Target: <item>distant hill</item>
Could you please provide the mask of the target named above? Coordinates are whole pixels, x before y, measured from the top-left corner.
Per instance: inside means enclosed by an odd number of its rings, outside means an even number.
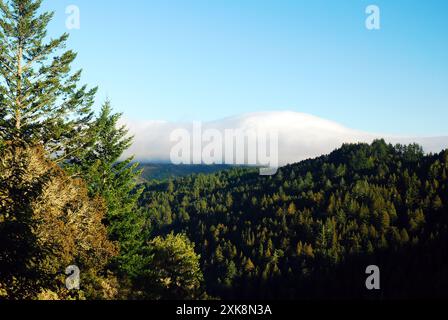
[[[205,175],[183,177],[162,183],[147,184],[140,200],[140,206],[150,220],[156,234],[185,233],[196,245],[196,250],[200,255],[208,293],[216,297],[232,299],[285,298],[291,299],[330,298],[411,298],[446,297],[448,290],[448,151],[426,155],[419,145],[395,146],[379,140],[371,144],[347,144],[328,155],[280,168],[276,176],[268,177],[259,176],[258,171],[250,168],[237,168]],[[366,268],[370,265],[377,265],[381,271],[381,291],[366,290]]]
[[[169,179],[183,177],[194,174],[209,174],[233,168],[233,166],[225,165],[175,165],[167,163],[163,164],[163,163],[158,164],[150,163],[144,163],[139,165],[139,169],[143,170],[141,177],[141,182],[152,180],[157,180],[161,181]]]

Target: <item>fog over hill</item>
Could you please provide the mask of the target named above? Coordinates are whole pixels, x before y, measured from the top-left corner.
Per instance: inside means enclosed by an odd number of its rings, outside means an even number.
[[[426,152],[438,152],[448,147],[448,136],[440,137],[423,137],[401,136],[367,132],[351,129],[337,123],[311,115],[292,111],[278,111],[274,112],[264,112],[244,114],[219,120],[202,123],[202,130],[213,129],[223,132],[227,129],[255,130],[274,131],[278,132],[279,142],[279,164],[283,165],[326,154],[339,147],[344,143],[371,142],[375,139],[383,138],[390,143],[395,143],[407,144],[415,142],[421,144]],[[177,129],[184,129],[191,133],[193,129],[193,122],[173,122],[146,120],[127,120],[123,122],[128,126],[131,134],[135,136],[134,143],[124,156],[135,155],[136,160],[142,162],[170,162],[170,150],[177,143],[170,141],[170,134]]]

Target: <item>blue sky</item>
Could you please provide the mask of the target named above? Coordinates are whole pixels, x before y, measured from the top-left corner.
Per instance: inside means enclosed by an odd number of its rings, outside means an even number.
[[[69,47],[78,52],[76,67],[84,70],[83,81],[92,86],[99,86],[98,105],[108,96],[117,111],[124,112],[126,117],[132,119],[152,119],[173,121],[212,120],[247,112],[289,110],[308,113],[338,122],[349,127],[366,131],[397,134],[438,135],[448,134],[448,11],[448,1],[442,0],[416,1],[394,0],[374,1],[352,0],[303,1],[299,0],[130,0],[126,1],[96,0],[45,0],[44,8],[56,11],[56,16],[51,25],[50,36],[65,32],[66,5],[75,4],[81,9],[81,30],[70,30]],[[370,31],[365,28],[365,8],[370,4],[378,5],[381,10],[381,30]]]

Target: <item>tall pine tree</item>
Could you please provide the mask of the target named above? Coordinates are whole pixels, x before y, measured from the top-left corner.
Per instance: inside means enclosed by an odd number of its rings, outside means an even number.
[[[71,72],[71,65],[77,55],[72,51],[64,49],[68,37],[66,33],[56,39],[48,39],[47,34],[47,27],[53,16],[50,12],[39,13],[42,0],[11,0],[7,2],[0,1],[0,140],[20,140],[30,143],[42,143],[48,152],[60,162],[65,160],[74,159],[85,151],[86,147],[93,143],[90,132],[93,116],[91,109],[97,88],[89,89],[85,86],[78,86],[82,71]]]
[[[132,142],[132,137],[128,136],[128,132],[125,127],[119,125],[121,114],[113,114],[110,102],[106,101],[99,115],[94,124],[95,132],[95,144],[88,150],[80,163],[66,168],[79,174],[88,182],[90,195],[100,195],[105,201],[107,205],[106,222],[108,226],[110,238],[120,242],[120,255],[117,260],[118,266],[123,274],[132,274],[136,268],[135,264],[139,262],[139,253],[145,240],[150,235],[141,211],[137,206],[137,201],[143,189],[137,187],[137,180],[141,173],[137,168],[138,163],[132,163],[133,157],[120,161],[124,151],[128,149]]]

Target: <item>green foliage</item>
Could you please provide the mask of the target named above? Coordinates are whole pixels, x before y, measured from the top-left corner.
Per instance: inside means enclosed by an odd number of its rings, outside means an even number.
[[[94,146],[88,150],[79,163],[66,164],[65,168],[70,171],[81,175],[88,184],[90,194],[99,195],[104,199],[107,205],[107,213],[105,221],[109,230],[110,239],[120,242],[120,254],[115,261],[116,266],[121,276],[126,277],[132,276],[144,261],[141,257],[145,241],[149,236],[149,230],[141,211],[137,206],[137,201],[143,189],[137,187],[137,181],[141,171],[137,170],[138,163],[132,164],[132,157],[120,162],[121,155],[132,144],[132,137],[128,137],[128,132],[125,127],[118,124],[121,114],[112,114],[111,104],[107,100],[94,124],[95,131]]]
[[[64,298],[53,283],[65,277],[60,269],[75,261],[83,268],[83,294],[77,298],[113,298],[117,296],[118,284],[115,275],[120,276],[122,297],[132,296],[130,292],[135,286],[134,280],[142,275],[143,270],[154,269],[151,265],[153,250],[156,264],[162,260],[156,253],[164,251],[159,240],[151,242],[150,224],[136,204],[141,192],[136,183],[141,173],[130,157],[120,162],[123,152],[131,145],[132,137],[128,137],[126,128],[117,125],[121,114],[112,114],[110,103],[106,102],[97,119],[91,110],[96,90],[78,85],[81,75],[81,71],[71,72],[71,65],[77,55],[71,50],[64,51],[68,33],[54,39],[48,39],[46,29],[54,14],[40,11],[42,0],[0,0],[0,151],[4,151],[4,143],[11,141],[19,144],[42,147],[40,158],[28,163],[25,156],[14,156],[14,161],[9,161],[10,168],[0,166],[0,233],[1,240],[0,265],[0,297],[51,299]],[[193,279],[188,278],[179,285],[170,285],[156,294],[150,292],[155,288],[147,287],[144,296],[163,294],[188,298],[194,297],[198,289],[195,281],[200,279],[200,269],[195,270],[193,251],[185,238],[167,238],[165,252],[176,252],[170,244],[186,243],[182,249],[186,255],[179,258],[179,264],[172,268],[192,267],[195,272]],[[76,182],[67,194],[53,188],[50,193],[46,184],[50,178],[27,170],[45,162],[59,172],[59,178]],[[41,222],[34,219],[36,208],[32,206],[38,196],[51,198],[55,207],[47,206],[48,212],[57,209],[57,196],[67,205],[54,215],[39,211]],[[168,205],[162,213],[166,224],[171,224],[174,218]],[[42,240],[33,232],[44,224],[48,234]],[[116,256],[115,246],[110,240],[119,242],[120,253],[111,266],[109,257]],[[36,242],[47,243],[51,238],[56,244],[43,248]],[[31,184],[22,174],[37,175]],[[179,216],[186,222],[190,218],[185,210]],[[44,269],[39,263],[42,259],[47,262]],[[110,266],[116,275],[105,269]],[[178,260],[166,262],[177,264]]]
[[[223,298],[266,298],[283,297],[292,298],[331,295],[332,289],[326,287],[323,277],[340,290],[335,296],[342,295],[347,282],[361,281],[354,279],[356,272],[346,274],[344,270],[360,270],[361,276],[366,268],[361,262],[373,264],[382,262],[384,270],[402,279],[403,274],[409,274],[418,269],[427,270],[433,268],[446,273],[448,262],[445,258],[422,260],[417,255],[441,254],[439,250],[422,247],[426,245],[436,246],[447,232],[446,204],[448,200],[446,171],[447,159],[446,152],[436,155],[423,156],[419,146],[392,146],[379,139],[371,145],[364,144],[346,145],[328,155],[281,168],[278,175],[271,177],[260,177],[255,169],[234,169],[207,175],[195,175],[170,181],[167,193],[168,183],[147,184],[140,201],[157,233],[162,234],[171,232],[184,233],[197,244],[208,293]],[[407,291],[419,295],[438,281],[428,272],[427,282]],[[407,290],[399,291],[400,285],[391,285],[390,294],[403,294]],[[354,296],[366,293],[362,292],[345,292]],[[160,212],[169,212],[169,220]],[[403,272],[397,274],[397,263]],[[187,213],[189,219],[179,218]],[[332,274],[336,279],[328,279]]]
[[[199,174],[165,182],[148,182],[143,193],[135,184],[140,174],[131,158],[120,162],[121,154],[132,144],[125,128],[117,125],[121,114],[113,114],[107,101],[98,118],[94,118],[91,108],[96,90],[78,85],[82,72],[71,72],[71,65],[77,55],[71,50],[63,51],[69,35],[47,40],[46,29],[54,14],[39,11],[42,0],[0,0],[0,298],[23,299],[116,298],[119,290],[119,280],[107,269],[110,259],[118,254],[113,239],[119,243],[120,252],[111,267],[120,276],[122,297],[162,299],[190,299],[205,298],[204,279],[211,294],[224,298],[361,297],[366,291],[346,286],[350,283],[363,283],[357,278],[357,271],[363,272],[367,264],[381,264],[382,271],[388,274],[385,294],[392,297],[433,296],[444,294],[448,285],[448,213],[448,151],[425,156],[420,145],[393,146],[380,139],[369,144],[346,144],[329,155],[281,168],[275,177],[260,177],[255,169],[237,168],[207,175]],[[82,268],[84,288],[77,297],[63,288],[64,268],[74,262]],[[410,282],[403,278],[416,275],[424,275]],[[172,176],[171,171],[160,176]]]
[[[145,265],[136,282],[136,288],[140,290],[141,294],[140,298],[181,300],[190,300],[204,298],[203,283],[203,278],[199,262],[199,257],[194,250],[194,244],[190,242],[186,236],[179,234],[178,235],[170,234],[165,237],[157,237],[151,240],[148,245],[150,259],[149,263]]]
[[[39,13],[42,0],[11,0],[6,3],[0,0],[0,101],[2,106],[0,114],[0,139],[7,140],[22,140],[29,143],[42,143],[48,152],[60,161],[73,159],[82,154],[88,146],[92,144],[90,126],[93,116],[91,109],[96,89],[88,90],[86,86],[77,86],[81,75],[80,71],[72,73],[70,66],[77,55],[71,50],[63,51],[68,38],[68,34],[47,41],[47,27],[54,14],[49,12]]]

